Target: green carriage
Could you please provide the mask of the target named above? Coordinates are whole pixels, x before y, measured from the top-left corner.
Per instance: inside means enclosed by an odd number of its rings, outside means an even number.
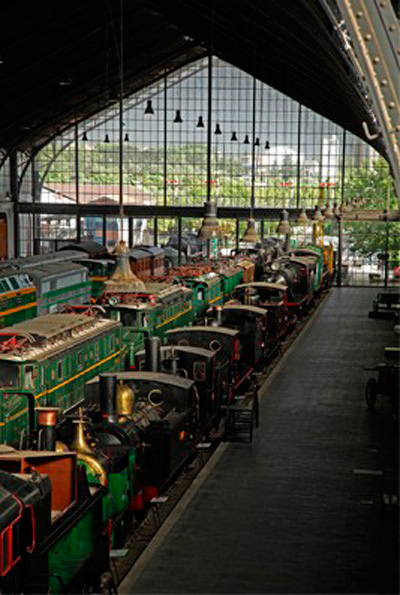
[[[201,275],[189,277],[178,277],[177,282],[183,284],[193,291],[193,307],[194,319],[205,313],[209,306],[222,305],[224,300],[221,277],[218,273],[210,272]]]
[[[37,310],[36,288],[29,277],[26,272],[18,271],[10,267],[2,267],[0,270],[0,328],[12,325],[19,322],[36,316]]]
[[[0,333],[0,362],[2,373],[0,377],[0,442],[16,445],[23,443],[24,435],[35,428],[35,407],[49,405],[58,407],[63,411],[71,407],[82,398],[84,384],[100,372],[119,370],[123,359],[122,326],[117,322],[83,314],[49,314],[26,321],[4,329]]]
[[[127,367],[134,367],[134,355],[144,347],[144,336],[148,334],[158,336],[163,339],[167,331],[177,327],[189,325],[194,319],[194,310],[192,304],[193,292],[188,288],[182,285],[174,285],[163,283],[148,283],[146,288],[136,292],[132,291],[113,295],[107,300],[112,303],[105,307],[107,313],[110,318],[120,321],[123,326],[124,343],[127,347],[128,352]]]

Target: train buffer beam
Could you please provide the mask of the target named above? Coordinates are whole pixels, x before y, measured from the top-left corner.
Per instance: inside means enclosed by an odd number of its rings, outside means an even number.
[[[226,411],[225,426],[225,441],[236,442],[252,442],[254,429],[259,426],[259,409],[258,396],[256,392],[252,392],[251,394],[236,398],[234,403],[225,407]]]

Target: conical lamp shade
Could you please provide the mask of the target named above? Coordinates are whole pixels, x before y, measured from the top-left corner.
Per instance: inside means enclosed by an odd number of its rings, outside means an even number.
[[[204,205],[205,209],[205,213],[203,221],[198,233],[198,239],[203,240],[207,240],[212,238],[216,238],[220,237],[221,233],[219,227],[217,217],[217,206],[208,201]]]
[[[300,214],[299,215],[296,220],[296,224],[302,226],[307,226],[311,224],[311,222],[307,215],[306,211],[307,210],[303,207]]]
[[[313,219],[314,222],[319,222],[317,223],[323,222],[324,218],[322,214],[319,206],[316,206],[315,209]]]
[[[281,214],[281,219],[277,228],[276,233],[280,234],[285,235],[289,234],[291,231],[291,229],[288,218],[288,212],[284,209]]]
[[[330,207],[330,205],[328,202],[326,205],[326,208],[324,212],[324,218],[327,219],[333,219],[334,217],[334,215]]]
[[[246,231],[241,239],[242,242],[247,243],[255,243],[259,241],[259,238],[256,231],[255,226],[255,221],[253,218],[249,218],[247,225]]]
[[[122,239],[115,250],[115,254],[117,255],[117,265],[115,271],[111,276],[104,284],[104,292],[117,292],[119,291],[124,292],[131,290],[141,290],[145,289],[145,285],[132,271],[129,261],[129,250],[124,241]]]

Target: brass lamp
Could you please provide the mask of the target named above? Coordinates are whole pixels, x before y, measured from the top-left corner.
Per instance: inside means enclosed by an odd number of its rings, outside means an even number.
[[[307,215],[305,207],[303,207],[300,214],[299,215],[296,220],[296,224],[300,226],[307,226],[311,224],[310,220]]]
[[[217,218],[217,207],[208,200],[204,205],[205,209],[205,213],[203,221],[198,233],[197,238],[204,241],[213,238],[218,238],[221,234]]]
[[[259,238],[255,228],[255,222],[254,218],[250,217],[248,220],[247,227],[243,236],[241,239],[241,242],[248,243],[255,243],[259,241]]]
[[[281,213],[281,217],[280,221],[276,230],[276,233],[284,235],[290,234],[291,230],[291,228],[289,222],[288,213],[286,209],[284,209]]]

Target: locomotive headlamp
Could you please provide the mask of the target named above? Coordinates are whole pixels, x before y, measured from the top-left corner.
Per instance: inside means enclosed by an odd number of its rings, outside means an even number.
[[[280,266],[278,262],[277,261],[273,261],[275,262],[272,262],[270,266],[272,271],[276,271],[275,272],[279,270]]]

